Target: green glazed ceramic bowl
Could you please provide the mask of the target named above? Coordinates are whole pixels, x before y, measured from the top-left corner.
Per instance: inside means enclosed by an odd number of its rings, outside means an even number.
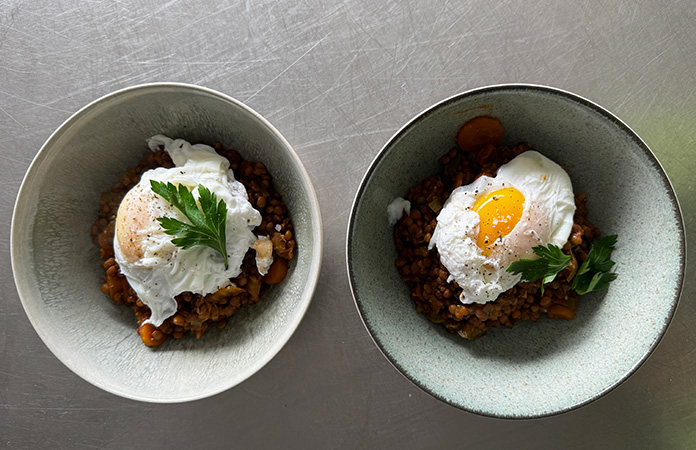
[[[318,202],[309,177],[292,147],[269,122],[245,105],[221,93],[197,86],[174,83],[155,83],[124,89],[100,98],[73,115],[48,139],[31,164],[20,189],[13,214],[11,241],[12,266],[19,295],[31,323],[50,350],[70,369],[96,386],[123,397],[150,402],[181,402],[206,397],[236,386],[264,366],[283,347],[298,326],[311,301],[320,270],[322,253],[322,232]],[[220,142],[239,151],[246,159],[265,162],[286,204],[295,227],[297,250],[285,281],[269,290],[261,301],[236,313],[223,330],[211,330],[198,340],[188,335],[178,340],[171,339],[156,349],[145,347],[136,332],[137,323],[132,309],[114,304],[99,290],[104,274],[97,248],[91,243],[90,228],[97,215],[100,193],[110,188],[131,167],[135,166],[148,151],[146,140],[157,133],[196,142]]]
[[[347,262],[352,292],[364,324],[381,351],[402,374],[429,393],[450,405],[483,415],[505,418],[528,418],[546,416],[570,410],[591,402],[621,383],[647,359],[667,329],[679,299],[685,268],[685,237],[681,212],[670,182],[651,150],[626,124],[600,106],[569,92],[542,86],[512,84],[475,89],[444,100],[415,117],[391,138],[370,166],[358,190],[351,213],[347,237]],[[612,256],[619,275],[608,290],[582,296],[574,321],[552,320],[543,317],[536,323],[518,323],[511,329],[490,329],[485,337],[470,342],[419,315],[394,264],[396,257],[392,231],[387,220],[386,206],[397,196],[406,197],[409,188],[439,171],[439,157],[453,147],[457,130],[468,120],[481,114],[499,118],[505,130],[503,144],[512,145],[524,140],[557,163],[568,166],[575,193],[587,193],[589,218],[605,234],[619,234],[618,245]]]

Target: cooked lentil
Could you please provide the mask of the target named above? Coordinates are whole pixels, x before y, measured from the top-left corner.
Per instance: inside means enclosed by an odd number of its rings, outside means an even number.
[[[255,262],[255,251],[250,249],[244,257],[241,274],[232,280],[234,285],[228,286],[206,296],[185,292],[175,297],[178,305],[178,311],[158,327],[148,324],[142,325],[151,315],[150,309],[142,302],[121,273],[114,257],[113,243],[116,214],[121,201],[128,191],[139,182],[142,174],[148,170],[159,167],[172,168],[174,164],[168,154],[162,149],[146,155],[138,165],[128,170],[115,185],[100,196],[98,217],[92,226],[91,233],[94,242],[99,246],[105,274],[101,289],[115,303],[132,307],[139,325],[138,332],[147,346],[159,346],[170,336],[177,339],[189,332],[198,338],[210,328],[224,328],[229,318],[242,307],[256,303],[261,299],[269,284],[275,284],[284,279],[288,269],[287,261],[293,258],[296,244],[293,225],[281,196],[273,186],[272,178],[263,163],[244,160],[237,151],[223,148],[220,143],[215,143],[215,151],[229,160],[236,179],[245,186],[250,203],[261,213],[262,222],[255,231],[257,235],[269,237],[273,244],[274,261],[266,277],[259,274]]]

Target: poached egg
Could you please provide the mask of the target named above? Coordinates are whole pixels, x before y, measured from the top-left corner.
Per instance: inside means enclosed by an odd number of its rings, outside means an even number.
[[[151,316],[146,322],[158,326],[177,311],[176,296],[184,292],[205,295],[215,292],[231,283],[230,279],[240,275],[243,258],[247,251],[257,240],[252,230],[262,222],[261,214],[249,203],[245,187],[234,178],[227,159],[217,154],[212,147],[201,144],[192,145],[183,139],[174,140],[157,134],[148,140],[148,145],[153,151],[163,147],[171,157],[176,167],[151,169],[143,174],[139,183],[128,192],[122,201],[117,214],[114,239],[115,260],[142,302],[150,308]],[[226,247],[228,259],[228,270],[224,265],[223,256],[208,246],[198,246],[185,250],[172,243],[173,236],[165,234],[164,230],[156,218],[169,217],[189,223],[185,215],[151,189],[150,180],[187,186],[195,198],[199,198],[198,185],[204,186],[227,204]],[[263,262],[264,267],[269,267],[270,263],[266,257]]]
[[[521,274],[514,274],[506,271],[511,264],[523,258],[536,259],[532,247],[552,244],[561,247],[567,242],[572,228],[575,205],[571,181],[564,169],[548,158],[535,151],[527,151],[500,167],[495,177],[481,176],[469,185],[458,187],[451,194],[437,217],[437,224],[429,244],[429,248],[437,247],[441,261],[450,274],[449,281],[455,280],[462,289],[460,300],[463,304],[493,302],[501,293],[511,288],[521,280]]]

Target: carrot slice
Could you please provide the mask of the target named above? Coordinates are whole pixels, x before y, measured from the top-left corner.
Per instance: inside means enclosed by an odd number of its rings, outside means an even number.
[[[458,132],[456,140],[461,149],[465,151],[474,151],[488,144],[496,146],[501,142],[503,135],[503,128],[499,120],[495,118],[487,116],[479,116],[470,120],[462,126]]]

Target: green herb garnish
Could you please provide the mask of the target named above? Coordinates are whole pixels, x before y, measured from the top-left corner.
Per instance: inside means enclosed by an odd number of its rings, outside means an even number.
[[[228,259],[226,249],[226,229],[227,207],[223,200],[217,201],[217,196],[202,185],[198,185],[200,209],[189,188],[181,184],[177,186],[171,183],[166,183],[151,180],[151,187],[154,192],[162,197],[183,213],[192,224],[185,223],[173,218],[161,217],[157,219],[164,229],[166,234],[179,236],[171,241],[176,245],[184,249],[188,249],[197,246],[207,246],[217,251],[223,257],[226,271],[228,267]]]
[[[550,244],[547,247],[539,246],[533,248],[534,253],[540,258],[536,259],[522,259],[511,264],[507,271],[517,274],[522,274],[522,279],[526,281],[535,281],[543,278],[541,289],[542,296],[544,292],[544,284],[552,281],[558,273],[569,265],[571,260],[570,256],[563,253],[560,247]]]
[[[589,252],[587,258],[579,268],[573,280],[572,287],[578,294],[582,295],[589,292],[602,290],[607,288],[609,283],[618,277],[616,273],[609,272],[615,263],[609,259],[617,241],[617,235],[611,235],[593,241]]]
[[[587,257],[574,276],[571,288],[581,295],[594,291],[606,289],[611,281],[617,278],[617,273],[609,272],[615,263],[609,259],[617,240],[617,235],[612,235],[594,240]],[[544,293],[544,284],[553,281],[557,274],[568,266],[571,260],[570,256],[563,253],[561,249],[550,243],[548,247],[538,246],[532,249],[539,259],[522,259],[511,264],[507,271],[522,275],[522,280],[533,282],[542,279],[541,293]]]

